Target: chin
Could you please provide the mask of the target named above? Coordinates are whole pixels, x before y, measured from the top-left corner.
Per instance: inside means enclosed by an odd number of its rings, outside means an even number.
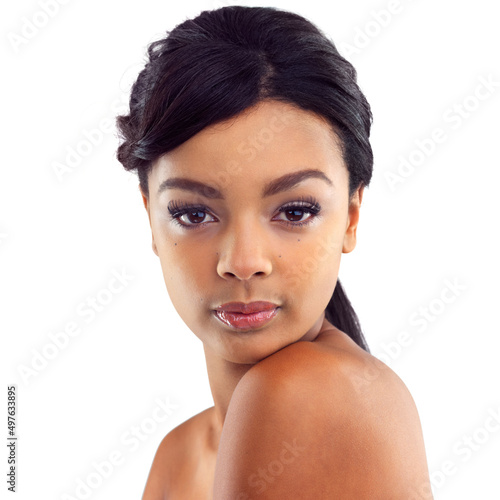
[[[236,332],[224,331],[221,337],[218,333],[219,338],[219,342],[213,347],[213,351],[217,353],[222,358],[230,362],[240,364],[255,364],[259,362],[298,340],[292,337],[285,338],[276,331],[271,328],[263,328],[265,329],[246,332]]]

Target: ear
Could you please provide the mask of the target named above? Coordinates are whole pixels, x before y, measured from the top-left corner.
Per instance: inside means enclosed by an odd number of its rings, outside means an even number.
[[[342,253],[350,253],[356,247],[356,232],[359,220],[360,207],[361,205],[364,189],[362,184],[353,195],[349,204],[346,232],[345,231]]]
[[[151,229],[152,229],[151,221],[150,208],[149,199],[147,195],[143,193],[143,192],[139,184],[139,190],[141,194],[143,201],[144,206],[147,212],[150,225]],[[154,239],[154,235],[152,231],[152,248],[154,253],[158,256],[158,253],[156,245]]]

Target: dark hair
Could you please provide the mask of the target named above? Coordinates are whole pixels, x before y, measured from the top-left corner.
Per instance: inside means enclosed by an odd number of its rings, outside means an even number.
[[[235,116],[263,100],[275,100],[291,104],[324,117],[340,139],[343,159],[349,173],[349,199],[360,185],[369,185],[373,166],[373,155],[369,140],[372,116],[369,104],[357,84],[355,68],[338,53],[334,44],[314,24],[294,13],[270,7],[228,6],[201,14],[178,25],[165,37],[148,45],[148,60],[131,89],[130,114],[116,117],[122,142],[118,148],[117,157],[126,170],[137,170],[141,189],[148,197],[148,175],[155,160],[183,143],[208,126]],[[357,317],[338,279],[332,298],[325,311],[327,320],[351,337],[361,347],[370,353]]]

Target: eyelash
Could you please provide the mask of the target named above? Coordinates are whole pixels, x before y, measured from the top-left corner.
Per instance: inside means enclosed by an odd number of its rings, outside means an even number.
[[[290,227],[298,227],[308,225],[317,217],[321,210],[321,206],[317,200],[310,196],[308,197],[303,197],[296,201],[288,203],[279,208],[279,213],[296,210],[304,212],[308,212],[313,216],[306,220],[299,222],[280,220],[280,222]],[[181,222],[179,218],[186,214],[191,213],[196,211],[201,212],[209,212],[209,209],[204,205],[193,205],[183,202],[171,201],[168,206],[168,210],[173,221],[180,226],[187,229],[196,229],[210,222],[206,222],[186,224]]]

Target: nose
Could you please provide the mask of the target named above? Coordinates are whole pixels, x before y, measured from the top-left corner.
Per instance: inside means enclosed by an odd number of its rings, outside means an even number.
[[[259,227],[258,223],[249,223],[247,218],[246,222],[235,223],[232,227],[229,227],[222,239],[217,267],[217,272],[222,278],[227,279],[235,278],[241,280],[248,280],[254,276],[266,277],[272,272],[271,250],[268,239],[263,228]]]

